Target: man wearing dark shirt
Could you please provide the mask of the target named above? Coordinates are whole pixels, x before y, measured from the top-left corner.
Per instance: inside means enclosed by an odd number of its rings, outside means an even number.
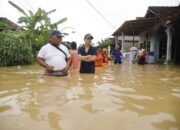
[[[81,62],[80,69],[80,73],[95,73],[95,61],[97,53],[97,50],[91,45],[93,37],[91,34],[86,34],[84,37],[84,43],[85,41],[84,46],[83,44],[80,48],[79,46],[78,53],[78,58]]]

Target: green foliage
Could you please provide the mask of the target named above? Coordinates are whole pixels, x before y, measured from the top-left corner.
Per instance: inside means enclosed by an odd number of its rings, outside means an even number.
[[[7,1],[13,6],[20,12],[26,16],[28,16],[24,10],[12,2],[11,1]]]
[[[50,20],[49,15],[56,11],[55,9],[51,10],[52,11],[47,12],[44,10],[40,8],[34,13],[31,11],[29,11],[29,15],[20,7],[11,1],[8,2],[19,11],[22,15],[18,20],[18,23],[23,25],[25,30],[27,30],[26,35],[31,39],[32,47],[35,47],[40,48],[37,46],[42,46],[44,44],[48,41],[49,35],[52,30],[57,28],[58,25],[63,23],[68,20],[66,19],[68,18],[63,18],[54,23],[51,23],[51,18]],[[32,45],[34,44],[40,44],[38,45]]]
[[[0,29],[3,30],[16,30],[14,29],[18,27],[12,22],[6,18],[2,18],[4,17],[0,18]]]
[[[18,20],[18,23],[23,25],[23,29],[12,32],[13,31],[6,31],[0,32],[0,66],[5,66],[22,65],[29,64],[33,63],[37,53],[42,46],[46,43],[47,43],[49,36],[52,30],[57,28],[58,25],[61,24],[67,20],[67,18],[64,18],[54,23],[51,23],[51,20],[48,15],[56,11],[55,9],[48,12],[40,8],[34,14],[31,10],[27,13],[20,7],[14,3],[10,1],[8,2],[19,11],[22,15]],[[8,25],[6,24],[0,23],[2,26],[8,29]]]
[[[3,21],[0,21],[0,28],[5,30],[10,29],[11,29],[11,26],[7,23]]]
[[[98,42],[98,43],[101,48],[105,48],[109,46],[110,45],[111,47],[112,43],[112,40],[108,38],[103,40],[102,40]]]
[[[2,31],[4,32],[0,32],[0,66],[8,66],[21,65],[32,64],[34,61],[34,59],[31,47],[29,45],[28,41],[23,33],[19,32],[9,31]]]
[[[18,23],[23,25],[25,31],[24,32],[26,37],[29,41],[30,45],[32,48],[33,54],[36,55],[39,50],[42,46],[42,45],[46,44],[49,39],[49,36],[52,30],[57,28],[58,25],[63,23],[68,20],[65,18],[61,19],[54,23],[51,23],[51,18],[50,20],[49,15],[56,11],[56,9],[50,10],[52,11],[47,12],[44,10],[40,8],[34,13],[31,11],[29,11],[29,14],[27,13],[20,7],[11,1],[8,2],[19,11],[22,15],[18,20]]]

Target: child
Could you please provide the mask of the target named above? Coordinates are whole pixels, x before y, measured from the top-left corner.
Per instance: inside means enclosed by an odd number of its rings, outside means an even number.
[[[80,60],[79,62],[77,55],[78,55],[77,49],[77,45],[76,42],[72,42],[71,45],[71,49],[73,50],[70,51],[71,57],[71,68],[74,69],[79,69],[80,64]]]

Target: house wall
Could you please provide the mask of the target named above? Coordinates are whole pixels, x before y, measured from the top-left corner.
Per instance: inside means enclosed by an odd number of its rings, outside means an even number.
[[[152,33],[147,31],[140,34],[140,43],[144,49],[148,52],[150,52],[152,48],[153,51],[152,44]]]
[[[123,46],[123,50],[127,51],[128,52],[129,52],[131,47],[133,47],[133,43],[134,42],[130,41],[131,42],[125,41]],[[139,41],[135,41],[134,43],[134,47],[138,48],[139,46]]]
[[[134,39],[133,36],[126,36],[128,35],[125,36],[121,35],[123,36],[118,36],[116,40],[118,40],[116,42],[117,46],[118,46],[122,49],[120,50],[124,50],[128,52],[129,52],[131,47],[133,47],[133,38],[134,40],[134,46],[138,48],[139,46],[139,36],[134,36]]]
[[[164,27],[159,24],[148,30],[146,30],[143,32],[141,32],[140,37],[140,44],[142,44],[144,49],[149,52],[155,53],[154,54],[154,61],[156,62],[160,61],[164,62],[166,57],[166,50],[167,40],[167,36],[165,31],[165,27]]]
[[[154,30],[152,33],[151,41],[151,45],[150,50],[152,52],[154,52],[154,60],[155,62],[159,60],[159,36],[157,30]]]

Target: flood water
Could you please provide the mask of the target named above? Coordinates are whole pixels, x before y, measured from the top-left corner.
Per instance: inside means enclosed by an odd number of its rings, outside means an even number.
[[[171,66],[161,65],[144,65],[144,66],[133,64],[131,65],[127,64],[115,65],[112,63],[96,69],[96,74],[79,74],[77,70],[70,70],[68,77],[52,77],[42,76],[43,68],[37,65],[9,67],[0,67],[0,130],[180,130],[180,67],[172,65]]]

